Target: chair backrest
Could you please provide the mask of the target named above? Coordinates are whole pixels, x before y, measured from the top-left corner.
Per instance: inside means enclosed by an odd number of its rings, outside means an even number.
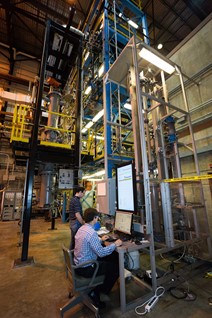
[[[79,291],[88,290],[94,287],[103,283],[104,279],[104,275],[97,276],[93,278],[86,278],[79,275],[75,272],[75,268],[79,267],[74,264],[74,250],[70,250],[63,246],[62,248],[64,256],[65,263],[66,269],[66,273],[67,277],[72,285],[73,291]]]

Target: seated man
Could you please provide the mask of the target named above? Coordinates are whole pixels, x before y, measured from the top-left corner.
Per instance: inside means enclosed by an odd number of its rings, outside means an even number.
[[[104,307],[104,303],[100,301],[100,293],[102,292],[108,294],[119,276],[118,254],[114,252],[115,248],[121,245],[122,241],[118,239],[113,243],[107,246],[102,245],[103,242],[108,239],[108,235],[104,235],[100,240],[97,233],[94,229],[94,227],[99,218],[97,209],[91,208],[87,208],[84,213],[84,219],[85,223],[77,232],[75,237],[74,260],[75,264],[79,265],[84,262],[92,260],[98,260],[99,264],[99,269],[97,275],[105,274],[105,279],[103,284],[96,287],[90,294],[90,296],[97,307],[102,308]],[[87,266],[76,270],[77,274],[86,277],[92,277],[95,268],[92,264]]]

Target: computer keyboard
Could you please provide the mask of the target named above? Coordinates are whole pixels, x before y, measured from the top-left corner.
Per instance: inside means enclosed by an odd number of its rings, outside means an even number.
[[[106,234],[110,237],[106,240],[108,241],[111,242],[117,241],[115,240],[119,239],[123,241],[127,241],[131,240],[131,236],[130,235],[122,234],[124,233],[118,234],[120,233],[117,233],[113,234]]]
[[[111,236],[110,235],[106,241],[109,242],[113,242],[117,240],[117,238]]]

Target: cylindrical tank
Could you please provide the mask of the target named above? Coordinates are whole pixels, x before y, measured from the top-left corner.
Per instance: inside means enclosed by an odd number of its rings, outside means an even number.
[[[38,206],[40,207],[44,207],[45,205],[50,204],[53,202],[53,193],[52,189],[54,188],[56,180],[56,178],[52,164],[47,164],[44,168],[40,173],[41,179],[40,194],[40,198]]]
[[[133,269],[135,270],[140,268],[140,259],[139,252],[137,251],[133,251],[128,253],[129,254],[129,258],[128,267],[129,269]]]

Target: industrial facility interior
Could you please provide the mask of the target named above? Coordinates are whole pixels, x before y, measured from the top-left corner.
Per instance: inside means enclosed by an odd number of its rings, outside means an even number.
[[[113,317],[136,317],[143,315],[150,317],[212,317],[212,91],[212,2],[204,0],[28,0],[0,0],[1,25],[0,30],[0,208],[0,317],[6,318]],[[85,196],[81,198],[82,210],[93,207],[100,212],[100,231],[113,232],[118,229],[128,235],[128,240],[118,249],[120,276],[111,293],[102,297],[106,304],[106,308],[92,312],[84,300],[72,307],[65,303],[73,304],[73,280],[67,279],[62,247],[70,245],[69,205],[78,185],[85,187]],[[118,227],[118,214],[123,218],[123,226],[129,227],[129,231]]]

